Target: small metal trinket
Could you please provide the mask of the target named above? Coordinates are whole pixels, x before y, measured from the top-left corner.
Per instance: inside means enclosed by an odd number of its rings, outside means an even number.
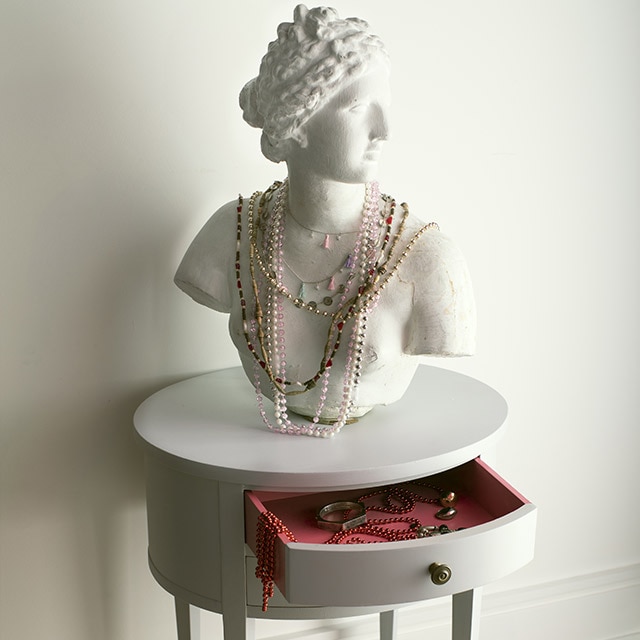
[[[416,528],[416,535],[418,538],[422,538],[430,536],[436,529],[436,527],[432,525],[421,525]]]
[[[442,520],[449,520],[453,518],[457,514],[457,510],[453,507],[444,507],[435,514],[435,518]]]
[[[458,501],[458,497],[456,493],[452,491],[446,490],[441,492],[439,498],[439,502],[442,507],[455,507]]]

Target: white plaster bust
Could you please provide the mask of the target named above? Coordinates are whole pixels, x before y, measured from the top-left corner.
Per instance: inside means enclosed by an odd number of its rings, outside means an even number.
[[[256,387],[263,419],[270,428],[287,433],[330,436],[377,405],[394,402],[404,394],[423,355],[460,356],[474,353],[475,311],[471,284],[465,261],[452,241],[433,225],[427,225],[411,212],[405,219],[405,207],[379,192],[375,179],[380,150],[388,135],[388,113],[390,96],[388,56],[380,40],[370,32],[367,23],[356,18],[340,19],[334,9],[321,7],[309,10],[301,4],[294,11],[294,22],[281,24],[263,59],[259,74],[241,91],[240,100],[246,122],[262,129],[261,149],[269,160],[286,163],[288,179],[251,197],[229,202],[215,213],[192,242],[175,276],[177,285],[199,303],[230,315],[229,330],[247,375]],[[263,394],[274,402],[274,408],[262,400]]]

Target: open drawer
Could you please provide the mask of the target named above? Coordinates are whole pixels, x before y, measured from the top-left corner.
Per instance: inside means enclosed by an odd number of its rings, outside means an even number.
[[[315,515],[323,505],[337,501],[353,501],[376,490],[367,489],[317,493],[282,493],[255,491],[245,491],[245,539],[252,551],[256,553],[256,532],[260,514],[269,511],[280,519],[292,533],[296,541],[281,533],[276,540],[274,581],[286,600],[294,605],[337,606],[369,606],[415,602],[468,590],[500,578],[523,566],[533,558],[536,508],[478,458],[448,471],[418,481],[455,491],[459,498],[456,516],[445,524],[454,532],[424,538],[367,544],[367,536],[358,536],[364,542],[353,544],[326,544],[334,533],[318,528]],[[418,502],[413,512],[405,515],[418,518],[423,525],[445,525],[434,517],[441,505]],[[368,511],[369,519],[395,517],[391,514]],[[444,566],[446,579],[433,569],[437,565]],[[416,490],[429,491],[418,484]]]

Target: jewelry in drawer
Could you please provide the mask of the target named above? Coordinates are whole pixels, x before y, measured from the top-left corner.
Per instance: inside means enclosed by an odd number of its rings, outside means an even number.
[[[445,472],[382,487],[324,493],[286,493],[245,491],[245,540],[257,558],[256,575],[263,583],[263,609],[266,610],[275,585],[290,604],[325,606],[367,606],[408,603],[464,591],[499,578],[523,566],[533,558],[536,508],[479,458]]]

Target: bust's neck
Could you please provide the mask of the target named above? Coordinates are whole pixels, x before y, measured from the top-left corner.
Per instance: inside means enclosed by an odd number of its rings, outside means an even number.
[[[350,184],[327,179],[308,172],[296,171],[294,167],[289,165],[289,209],[291,214],[298,223],[305,228],[324,233],[336,234],[356,231],[361,224],[365,191],[365,185],[360,183]]]

